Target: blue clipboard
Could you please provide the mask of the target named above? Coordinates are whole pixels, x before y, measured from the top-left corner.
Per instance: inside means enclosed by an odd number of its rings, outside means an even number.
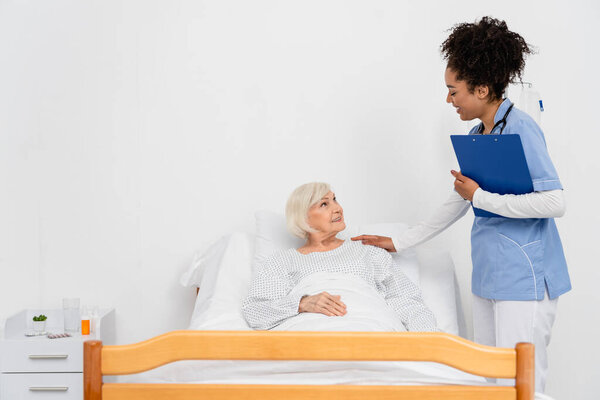
[[[462,174],[476,181],[482,189],[492,193],[505,194],[524,194],[533,192],[533,184],[519,134],[507,134],[501,135],[491,134],[489,135],[451,135],[451,139],[460,168]],[[505,217],[473,207],[475,215],[479,217]]]

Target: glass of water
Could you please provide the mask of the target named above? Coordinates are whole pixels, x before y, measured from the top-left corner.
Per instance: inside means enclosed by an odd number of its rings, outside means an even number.
[[[65,332],[71,333],[75,333],[79,332],[80,324],[80,298],[63,298],[64,328]]]

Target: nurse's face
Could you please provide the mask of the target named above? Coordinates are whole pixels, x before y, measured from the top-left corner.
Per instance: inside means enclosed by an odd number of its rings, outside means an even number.
[[[454,106],[461,120],[472,120],[476,118],[480,118],[484,113],[488,100],[489,91],[487,87],[478,86],[474,88],[473,92],[469,91],[466,81],[456,79],[457,73],[448,67],[445,72],[445,80],[448,91],[446,101]]]
[[[335,233],[343,231],[346,226],[344,221],[343,210],[339,203],[338,203],[334,193],[330,191],[318,202],[311,207],[308,212],[307,219],[308,225],[312,228],[321,233]]]

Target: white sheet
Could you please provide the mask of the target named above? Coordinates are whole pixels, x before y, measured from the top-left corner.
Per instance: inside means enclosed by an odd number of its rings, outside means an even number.
[[[342,300],[347,305],[347,314],[343,316],[331,317],[318,313],[302,313],[285,321],[273,329],[287,331],[407,331],[400,319],[394,311],[390,308],[377,290],[362,279],[350,274],[320,272],[309,275],[297,283],[291,293],[300,296],[306,294],[312,295],[326,291],[333,294],[340,295]]]

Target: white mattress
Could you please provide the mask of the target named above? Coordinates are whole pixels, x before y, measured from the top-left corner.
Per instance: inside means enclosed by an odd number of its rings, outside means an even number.
[[[152,371],[128,376],[126,382],[162,383],[228,383],[251,384],[382,384],[447,384],[488,385],[485,379],[437,363],[421,362],[371,362],[325,361],[249,361],[245,360],[221,361],[209,360],[207,361],[182,361],[165,365]]]
[[[210,360],[208,361],[181,361],[165,365],[144,373],[120,377],[119,382],[138,383],[189,383],[222,384],[310,384],[318,385],[333,384],[374,385],[472,385],[483,386],[496,385],[484,378],[469,374],[441,364],[426,362],[381,362],[313,361],[218,361]],[[536,400],[552,400],[550,397],[536,393]],[[506,384],[515,383],[507,380]]]

